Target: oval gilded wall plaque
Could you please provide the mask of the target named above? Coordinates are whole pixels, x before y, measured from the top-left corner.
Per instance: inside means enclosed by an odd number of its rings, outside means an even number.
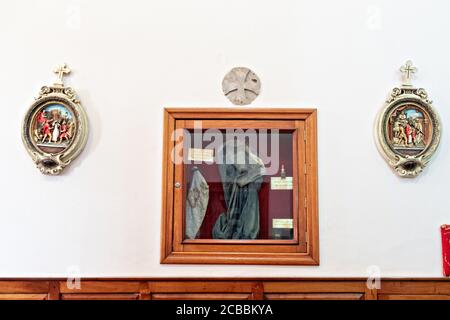
[[[72,88],[63,86],[63,76],[70,73],[71,70],[64,64],[57,67],[54,72],[57,74],[57,79],[53,86],[43,86],[36,100],[30,107],[25,116],[22,127],[22,139],[25,147],[38,168],[43,174],[52,175],[59,175],[64,169],[74,158],[78,156],[83,149],[87,141],[88,131],[88,123],[87,116],[78,99],[75,92]]]
[[[414,73],[417,72],[417,68],[413,67],[412,62],[408,61],[401,69],[404,74],[404,81],[402,86],[392,90],[390,97],[379,115],[377,122],[376,134],[379,150],[392,168],[402,177],[416,177],[424,168],[428,163],[438,147],[440,140],[440,120],[432,105],[424,88],[414,88],[411,83],[411,78]]]

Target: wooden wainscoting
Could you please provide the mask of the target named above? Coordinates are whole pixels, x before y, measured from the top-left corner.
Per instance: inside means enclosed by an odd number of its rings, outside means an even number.
[[[382,279],[380,289],[367,289],[366,279],[356,278],[304,279],[284,278],[182,278],[147,278],[145,279],[82,279],[78,288],[76,283],[62,279],[6,279],[0,280],[0,300],[151,300],[273,300],[385,300],[408,299],[443,299],[450,300],[450,279]]]

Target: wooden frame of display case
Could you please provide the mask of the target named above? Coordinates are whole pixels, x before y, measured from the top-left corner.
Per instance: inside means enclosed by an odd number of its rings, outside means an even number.
[[[290,265],[319,265],[319,251],[317,157],[317,109],[276,108],[252,109],[192,108],[166,108],[164,114],[162,209],[161,264],[233,264]],[[183,164],[174,164],[172,160],[175,144],[181,141],[181,137],[172,136],[175,129],[190,129],[196,120],[201,120],[203,128],[273,128],[293,130],[293,176],[294,240],[211,240],[203,239],[187,240],[183,238],[184,215],[183,210],[185,199],[183,188],[175,188],[176,182],[183,182]]]

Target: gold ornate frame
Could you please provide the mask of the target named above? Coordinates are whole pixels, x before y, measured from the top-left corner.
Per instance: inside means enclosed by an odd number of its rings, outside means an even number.
[[[406,73],[406,82],[400,87],[394,88],[379,115],[376,122],[376,139],[379,150],[382,155],[399,176],[404,177],[413,178],[420,174],[431,159],[439,145],[441,133],[441,126],[439,118],[432,105],[432,101],[429,100],[427,92],[422,88],[414,88],[410,82],[412,73],[417,72],[416,68],[412,67],[412,63],[408,61],[406,65],[401,70]],[[395,151],[388,139],[387,126],[391,113],[396,109],[406,104],[414,105],[423,110],[429,117],[432,129],[432,136],[430,141],[422,152],[416,155],[405,155]]]
[[[22,139],[25,147],[35,163],[37,167],[43,174],[50,175],[59,175],[70,162],[80,154],[86,144],[88,135],[88,122],[87,115],[84,110],[73,89],[69,87],[65,87],[62,81],[63,74],[71,72],[64,64],[54,71],[58,74],[58,78],[53,86],[45,86],[41,88],[39,95],[36,100],[30,107],[25,116],[22,125]],[[37,147],[32,138],[32,126],[38,112],[44,107],[53,103],[61,104],[72,112],[75,120],[75,134],[73,139],[68,147],[62,151],[57,153],[47,153]]]

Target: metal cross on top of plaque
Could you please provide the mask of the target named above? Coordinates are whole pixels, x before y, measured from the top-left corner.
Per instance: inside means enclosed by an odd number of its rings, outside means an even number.
[[[413,74],[417,73],[418,71],[419,70],[415,67],[413,65],[412,61],[408,60],[405,65],[400,68],[400,71],[404,74],[403,81],[403,86],[412,86],[411,81]]]
[[[439,145],[441,132],[439,118],[433,107],[426,91],[422,88],[415,88],[411,82],[413,74],[417,73],[418,69],[414,67],[411,61],[407,61],[400,69],[403,74],[403,78],[402,85],[393,89],[380,114],[377,121],[377,143],[380,151],[383,156],[399,176],[412,178],[417,176],[424,168],[428,164]]]
[[[25,147],[38,168],[43,174],[50,175],[59,175],[71,161],[80,154],[86,143],[88,135],[88,123],[87,116],[73,89],[69,87],[65,87],[63,81],[64,76],[68,75],[71,71],[65,63],[56,67],[54,70],[57,76],[53,86],[43,86],[40,91],[39,95],[30,107],[25,116],[22,127],[22,139]]]
[[[71,69],[68,68],[66,64],[63,64],[58,66],[54,69],[54,73],[57,74],[57,80],[55,81],[55,85],[63,85],[63,77],[66,75],[70,74],[71,70]]]

